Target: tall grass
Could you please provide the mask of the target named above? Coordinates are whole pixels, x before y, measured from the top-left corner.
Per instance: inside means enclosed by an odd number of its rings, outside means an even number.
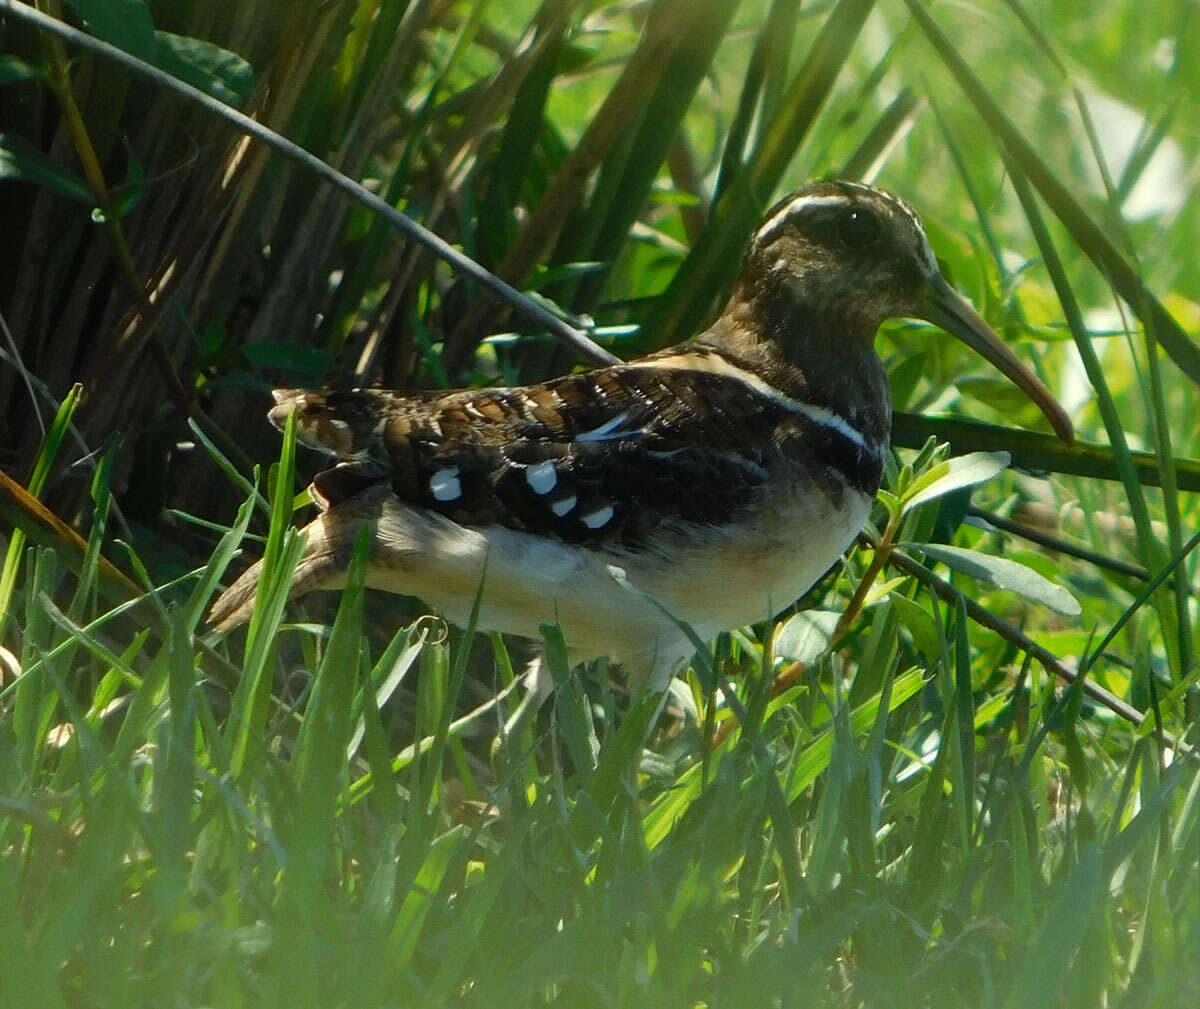
[[[402,387],[527,381],[572,367],[575,355],[369,213],[178,96],[40,34],[0,6],[0,213],[11,239],[0,248],[0,464],[7,473],[0,505],[0,1001],[7,1006],[1025,1006],[1187,1006],[1200,990],[1200,775],[1191,747],[1195,697],[1198,308],[1196,18],[1193,7],[887,3],[651,2],[642,4],[393,2],[210,5],[70,0],[41,6],[239,106],[367,187],[626,357],[689,335],[709,316],[737,268],[741,245],[773,197],[814,174],[876,178],[921,206],[945,269],[1071,406],[1084,444],[1063,449],[1000,380],[929,326],[890,325],[880,337],[897,405],[896,444],[870,534],[795,613],[706,642],[662,709],[597,668],[569,671],[559,630],[544,629],[557,687],[545,713],[506,737],[522,644],[445,626],[412,603],[363,591],[361,550],[340,598],[284,605],[300,542],[291,525],[315,462],[261,421],[268,386],[377,381]],[[263,590],[248,632],[217,641],[201,617],[239,551],[266,556]]]

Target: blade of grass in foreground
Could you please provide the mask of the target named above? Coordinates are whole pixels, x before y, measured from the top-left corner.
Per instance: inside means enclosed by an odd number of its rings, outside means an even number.
[[[280,984],[282,1004],[303,1004],[319,987],[316,950],[311,948],[319,933],[315,925],[320,916],[321,889],[334,864],[335,818],[347,771],[345,752],[351,728],[351,706],[358,678],[366,570],[372,536],[371,529],[364,527],[357,538],[332,633],[301,725],[291,763],[297,803],[286,840],[289,852],[277,895],[278,916],[272,954],[274,969],[269,972]]]
[[[240,774],[250,760],[252,748],[262,742],[272,685],[270,674],[277,636],[295,569],[305,546],[304,537],[290,527],[294,487],[295,411],[289,413],[284,433],[280,462],[272,468],[270,529],[264,554],[255,604],[248,630],[243,677],[235,693],[225,738],[234,774]]]
[[[700,795],[703,765],[698,763],[680,775],[673,789],[661,796],[652,806],[644,821],[645,836],[648,847],[655,848],[666,839],[674,825]],[[833,741],[832,730],[828,727],[801,749],[784,786],[784,796],[790,804],[817,779],[829,764]],[[918,692],[923,684],[923,670],[914,669],[893,680],[889,701],[889,710],[894,711]],[[856,737],[869,731],[877,718],[880,701],[878,694],[850,713],[851,730]]]
[[[897,411],[893,417],[893,444],[899,447],[920,449],[930,437],[949,444],[955,456],[975,451],[1008,451],[1017,469],[1065,474],[1114,481],[1123,480],[1114,449],[1101,443],[1078,441],[1069,449],[1052,435],[955,417],[931,417]],[[1161,477],[1155,454],[1141,451],[1129,451],[1129,459],[1140,483],[1146,486],[1157,486]],[[1179,491],[1200,492],[1200,460],[1177,458],[1175,462]]]
[[[68,432],[81,389],[76,383],[64,398],[49,429],[44,436],[28,480],[26,490],[34,499],[40,495],[60,446]],[[4,636],[4,632],[10,616],[9,611],[16,583],[25,542],[25,533],[19,529],[14,529],[8,543],[3,566],[0,570],[0,641]]]
[[[926,10],[917,0],[904,0],[910,12],[990,129],[1026,175],[1081,249],[1110,281],[1121,296],[1148,327],[1152,326],[1159,342],[1181,370],[1194,382],[1200,385],[1200,349],[1144,283],[1139,275],[1104,232],[1090,217],[1078,201],[1015,126]]]
[[[731,184],[715,207],[709,226],[643,324],[655,348],[672,344],[693,334],[710,308],[714,291],[722,290],[737,274],[744,244],[760,220],[784,172],[811,129],[874,4],[873,0],[842,0],[829,15],[781,105],[780,112],[766,130],[764,141],[754,158]]]

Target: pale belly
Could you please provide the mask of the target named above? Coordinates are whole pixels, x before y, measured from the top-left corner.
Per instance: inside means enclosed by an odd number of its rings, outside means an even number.
[[[625,667],[632,680],[661,688],[692,654],[692,642],[675,621],[687,622],[704,641],[718,632],[769,618],[804,594],[850,544],[870,514],[871,498],[848,489],[836,508],[823,494],[798,494],[767,509],[737,530],[677,531],[665,535],[650,553],[591,549],[550,540],[501,527],[469,528],[405,506],[389,494],[375,523],[378,551],[367,583],[374,588],[418,596],[461,626],[467,623],[482,582],[478,629],[504,631],[538,639],[542,623],[560,624],[573,662],[605,654]]]
[[[707,543],[699,543],[691,550],[684,544],[669,567],[644,571],[640,579],[647,592],[685,620],[712,633],[766,620],[798,599],[837,561],[861,530],[870,513],[872,498],[848,490],[835,509],[824,495],[801,497],[764,512],[756,521],[731,533],[718,533]]]

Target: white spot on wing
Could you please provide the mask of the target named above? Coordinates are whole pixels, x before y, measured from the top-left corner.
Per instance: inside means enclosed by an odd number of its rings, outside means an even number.
[[[436,500],[445,502],[455,500],[461,496],[462,491],[458,467],[448,467],[437,471],[429,478],[429,485],[431,492]]]
[[[586,526],[591,529],[597,529],[601,528],[609,522],[613,517],[614,511],[611,505],[606,504],[601,507],[580,517],[580,521]]]
[[[553,490],[557,483],[557,476],[553,461],[545,461],[529,467],[525,471],[525,477],[528,484],[533,491],[541,496]]]
[[[554,514],[559,517],[563,517],[569,513],[575,506],[577,502],[577,495],[571,495],[571,496],[551,503],[551,509]]]

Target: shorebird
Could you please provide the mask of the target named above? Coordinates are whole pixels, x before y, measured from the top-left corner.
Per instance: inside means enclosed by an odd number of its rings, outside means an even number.
[[[881,189],[847,181],[817,181],[771,207],[750,241],[731,297],[716,322],[688,342],[633,360],[520,387],[410,393],[370,388],[336,392],[277,389],[269,419],[281,428],[294,410],[298,439],[336,460],[310,486],[320,513],[304,530],[308,539],[291,594],[341,587],[357,532],[366,523],[373,535],[367,585],[419,598],[462,626],[483,584],[477,627],[538,638],[542,623],[560,624],[573,663],[602,655],[623,666],[633,685],[662,690],[695,650],[676,620],[688,623],[702,639],[776,614],[802,596],[851,544],[869,516],[889,448],[891,413],[887,376],[873,344],[880,324],[890,317],[919,317],[948,330],[994,364],[1037,404],[1061,439],[1072,440],[1072,427],[1061,405],[942,276],[918,214],[903,200]],[[225,631],[249,618],[259,577],[255,564],[215,602],[209,622]],[[551,678],[537,659],[530,673],[535,698],[546,694]]]

